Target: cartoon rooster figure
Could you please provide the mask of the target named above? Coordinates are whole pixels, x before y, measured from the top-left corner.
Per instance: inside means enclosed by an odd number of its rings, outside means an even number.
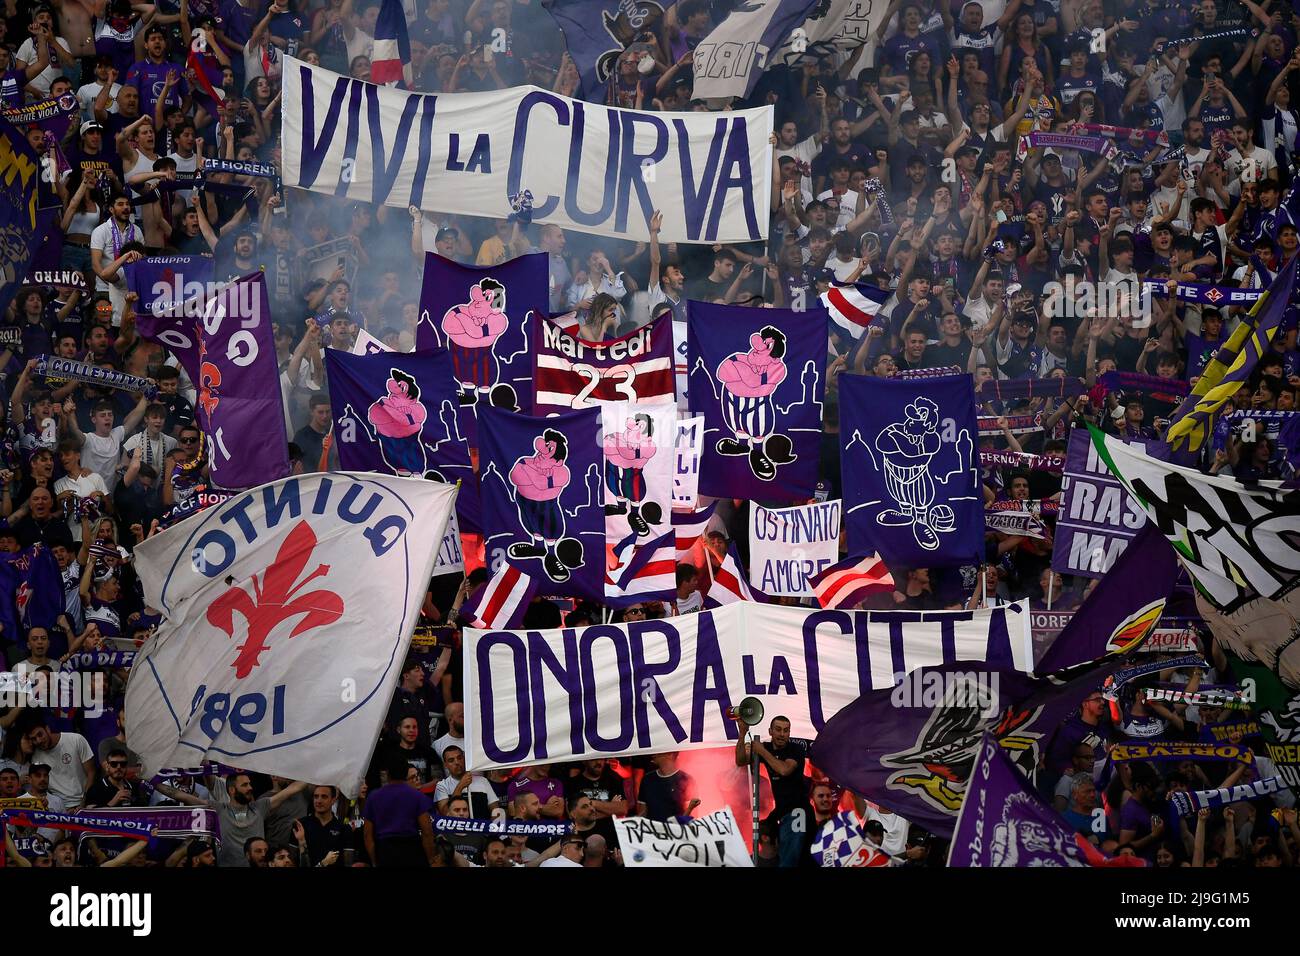
[[[383,459],[397,476],[428,476],[427,454],[422,439],[423,426],[427,418],[427,410],[420,398],[420,390],[413,377],[398,369],[392,368],[386,384],[387,394],[373,403],[367,411],[367,419],[375,429]]]
[[[476,405],[483,396],[490,405],[519,412],[516,393],[511,385],[500,381],[500,363],[494,352],[495,343],[509,326],[504,284],[486,277],[470,289],[470,302],[450,308],[442,318],[441,329],[447,341],[455,375],[461,386],[460,404]]]

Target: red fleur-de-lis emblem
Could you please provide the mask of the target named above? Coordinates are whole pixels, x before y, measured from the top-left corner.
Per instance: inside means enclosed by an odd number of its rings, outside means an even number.
[[[271,631],[282,622],[301,615],[302,619],[288,635],[290,639],[303,633],[332,623],[340,618],[344,609],[344,602],[335,592],[324,590],[297,593],[314,578],[327,576],[331,567],[322,563],[299,582],[299,577],[305,569],[318,542],[309,522],[302,520],[294,527],[283,542],[274,561],[260,578],[255,574],[252,579],[253,592],[251,596],[241,587],[232,587],[209,606],[206,616],[209,623],[234,638],[234,615],[236,611],[247,621],[247,634],[233,665],[238,679],[246,678],[260,661]]]
[[[205,359],[207,350],[199,327],[198,332],[199,356],[201,360],[198,401],[205,411],[210,421],[213,413],[220,403],[219,388],[222,382],[222,374],[219,367]]]

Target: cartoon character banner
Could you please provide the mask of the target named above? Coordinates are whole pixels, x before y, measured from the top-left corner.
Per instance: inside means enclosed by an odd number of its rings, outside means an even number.
[[[825,360],[829,318],[823,306],[802,310],[758,309],[688,302],[688,361],[691,412],[706,418],[699,492],[708,496],[794,501],[812,498],[819,471]]]
[[[688,512],[695,510],[697,505],[700,464],[703,443],[704,421],[703,415],[678,420],[676,444],[676,461],[672,499],[672,509]]]
[[[461,483],[456,506],[466,530],[476,531],[481,527],[477,484],[466,443],[459,430],[457,392],[448,351],[439,349],[408,353],[384,352],[359,356],[328,347],[324,352],[334,427],[334,443],[342,470],[365,471]]]
[[[841,458],[849,552],[876,552],[889,563],[916,568],[980,563],[984,548],[984,510],[975,447],[978,431],[971,375],[943,376],[918,382],[846,374],[840,378]]]
[[[674,402],[673,343],[670,317],[662,316],[618,339],[599,342],[586,342],[539,313],[532,325],[535,358],[534,381],[534,413],[540,415],[613,402],[657,404]]]
[[[586,101],[605,103],[609,82],[615,74],[620,55],[642,34],[658,35],[667,12],[677,0],[549,0],[545,0],[543,6],[550,14],[563,34],[568,51],[578,70],[580,94]]]
[[[675,535],[671,521],[671,504],[675,465],[673,442],[677,434],[677,412],[675,404],[641,405],[613,403],[601,405],[604,463],[607,557],[612,607],[647,599],[648,591],[654,589],[669,600],[676,589],[675,562],[669,574],[667,566],[657,561],[653,567],[634,567],[648,563],[655,555],[640,554],[645,550],[666,552],[660,557],[675,557]],[[619,587],[641,577],[636,587]]]
[[[539,419],[490,407],[482,408],[480,468],[487,566],[495,568],[504,560],[539,580],[544,594],[576,596],[598,601],[605,597],[605,503],[600,410],[595,408]]]
[[[416,337],[416,350],[442,347],[450,352],[455,380],[460,383],[461,429],[471,447],[477,448],[477,411],[487,405],[515,412],[531,413],[533,404],[532,371],[528,326],[530,313],[544,316],[549,304],[549,266],[546,254],[530,254],[487,268],[462,265],[433,253],[426,253]]]

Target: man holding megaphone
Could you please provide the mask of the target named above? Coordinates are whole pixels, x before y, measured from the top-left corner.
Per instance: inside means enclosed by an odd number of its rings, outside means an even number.
[[[756,736],[751,745],[746,741],[750,725],[745,719],[762,720],[761,704],[756,716],[746,710],[742,703],[732,717],[737,720],[740,733],[736,744],[735,759],[737,767],[747,767],[756,755],[761,766],[766,768],[775,804],[773,810],[761,823],[773,829],[788,812],[807,804],[809,779],[804,774],[807,749],[806,743],[792,740],[790,720],[783,716],[774,716],[769,725],[770,742],[765,743]]]

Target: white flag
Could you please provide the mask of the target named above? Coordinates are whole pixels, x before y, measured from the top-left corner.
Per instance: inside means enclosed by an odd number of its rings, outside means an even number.
[[[314,783],[336,785],[348,796],[356,794],[395,687],[457,491],[455,485],[365,473],[335,472],[293,477],[245,492],[197,514],[138,546],[135,561],[148,605],[164,613],[164,623],[137,655],[126,693],[127,731],[133,749],[142,755],[146,779],[161,767],[194,765],[209,760]]]
[[[730,807],[725,807],[702,818],[686,820],[656,821],[643,817],[613,818],[624,862],[627,867],[753,867],[753,861],[749,855]]]

